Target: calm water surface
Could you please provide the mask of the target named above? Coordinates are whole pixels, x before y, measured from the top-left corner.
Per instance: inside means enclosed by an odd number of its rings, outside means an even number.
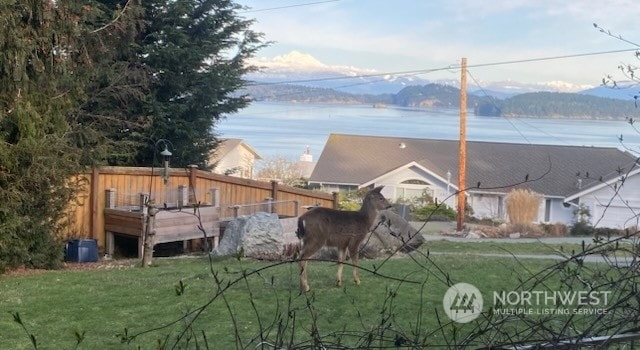
[[[459,136],[459,112],[455,110],[437,109],[377,108],[367,105],[320,105],[259,102],[220,122],[216,130],[220,137],[242,138],[263,157],[282,156],[293,160],[298,158],[308,145],[316,161],[331,133],[457,140]],[[626,147],[640,151],[640,134],[624,121],[560,119],[509,118],[477,117],[470,111],[467,116],[467,140],[519,143],[617,147]],[[619,142],[619,135],[623,135],[624,145]]]

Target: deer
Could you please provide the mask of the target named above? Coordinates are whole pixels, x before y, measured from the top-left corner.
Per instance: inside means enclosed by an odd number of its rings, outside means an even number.
[[[307,261],[321,248],[325,246],[338,248],[338,269],[336,277],[336,285],[341,287],[343,266],[347,250],[353,264],[353,278],[356,285],[361,285],[358,273],[359,246],[370,232],[379,211],[390,208],[390,204],[381,193],[383,186],[378,186],[368,192],[365,196],[360,211],[349,211],[320,207],[312,208],[299,217],[296,235],[303,242],[299,257],[300,273],[300,288],[302,293],[310,290],[307,280]]]

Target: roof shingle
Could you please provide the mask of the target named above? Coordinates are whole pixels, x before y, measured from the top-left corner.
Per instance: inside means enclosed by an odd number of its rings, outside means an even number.
[[[549,196],[565,197],[579,190],[576,185],[578,178],[577,174],[584,178],[588,172],[588,179],[583,179],[583,188],[600,183],[600,178],[607,180],[619,175],[618,169],[628,169],[636,160],[635,156],[615,148],[502,143],[492,142],[467,141],[467,188],[474,187],[480,182],[480,188],[472,190],[505,193],[515,186],[529,188],[534,191]],[[413,161],[445,178],[447,171],[451,171],[453,182],[457,184],[459,141],[338,134],[331,134],[309,180],[315,183],[363,184]]]

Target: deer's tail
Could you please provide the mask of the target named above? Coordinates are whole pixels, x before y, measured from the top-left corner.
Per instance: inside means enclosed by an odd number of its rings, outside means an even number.
[[[298,239],[302,239],[305,234],[304,221],[301,217],[298,220],[298,227],[296,231],[296,235]]]

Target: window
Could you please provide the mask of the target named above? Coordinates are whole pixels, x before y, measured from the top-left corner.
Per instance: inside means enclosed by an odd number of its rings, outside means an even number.
[[[408,180],[402,181],[401,184],[418,185],[423,185],[427,186],[431,184],[419,179],[410,179]]]
[[[551,218],[550,219],[551,213],[551,199],[546,199],[545,204],[545,212],[544,221],[546,222],[550,222]]]
[[[411,200],[422,199],[426,197],[430,197],[433,198],[434,194],[434,190],[430,188],[430,184],[420,179],[409,179],[403,181],[397,186],[396,191],[396,199],[402,199]]]

